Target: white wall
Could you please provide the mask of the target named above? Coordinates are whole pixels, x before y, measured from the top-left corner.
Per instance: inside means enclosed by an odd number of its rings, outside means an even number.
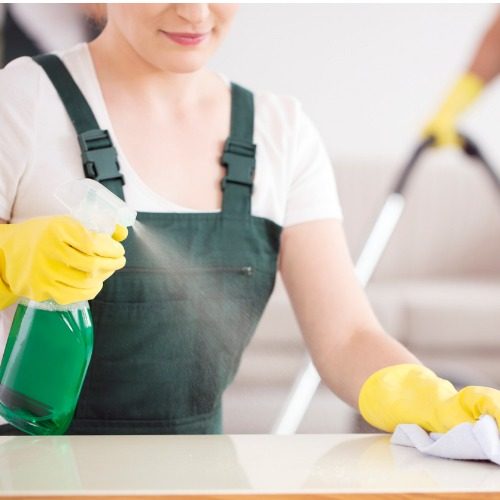
[[[335,161],[356,159],[401,162],[416,142],[420,129],[456,77],[467,65],[478,40],[498,7],[490,4],[448,5],[355,5],[263,4],[242,6],[228,39],[216,55],[212,66],[239,83],[254,89],[265,89],[298,96],[318,126]],[[492,85],[473,109],[464,116],[464,129],[473,134],[494,162],[500,165],[500,85]]]

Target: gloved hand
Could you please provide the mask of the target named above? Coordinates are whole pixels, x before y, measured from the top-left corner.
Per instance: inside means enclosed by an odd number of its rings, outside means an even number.
[[[494,417],[500,428],[500,391],[487,387],[469,386],[457,391],[449,381],[439,378],[435,373],[421,365],[411,364],[402,364],[386,367],[374,373],[366,380],[361,389],[359,399],[359,409],[365,420],[375,427],[392,433],[397,425],[403,423],[417,424],[429,432],[446,432],[458,424],[465,422],[473,422],[485,413]]]
[[[127,229],[118,225],[113,236],[89,231],[74,219],[68,216],[35,217],[22,223],[10,224],[0,224],[0,308],[6,307],[16,301],[19,296],[37,301],[54,300],[60,304],[67,304],[94,298],[103,286],[103,281],[125,265],[124,248],[118,241],[122,241],[127,235]]]
[[[444,146],[461,146],[461,142],[456,130],[456,123],[459,116],[480,94],[484,86],[484,82],[477,76],[471,73],[462,76],[456,83],[451,92],[442,104],[437,113],[425,127],[422,134],[425,139],[431,136],[435,138],[435,145],[439,147]]]

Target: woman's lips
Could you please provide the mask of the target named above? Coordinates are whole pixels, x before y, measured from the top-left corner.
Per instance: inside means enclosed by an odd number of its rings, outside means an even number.
[[[197,45],[203,42],[209,36],[209,32],[203,33],[186,33],[168,32],[162,31],[169,39],[176,43],[180,45],[187,46],[192,46]]]

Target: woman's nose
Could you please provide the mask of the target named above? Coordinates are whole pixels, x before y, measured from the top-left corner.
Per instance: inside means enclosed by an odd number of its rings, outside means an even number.
[[[185,3],[176,4],[176,11],[178,15],[190,23],[197,24],[204,21],[208,16],[210,12],[209,4],[194,3],[193,4]]]

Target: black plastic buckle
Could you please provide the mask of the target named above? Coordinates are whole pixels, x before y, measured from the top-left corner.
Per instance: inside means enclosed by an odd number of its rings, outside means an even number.
[[[230,178],[227,176],[222,179],[221,183],[221,187],[223,191],[224,191],[227,185],[227,183],[236,184],[244,186],[247,186],[253,193],[253,182],[235,180],[234,178]]]
[[[100,182],[114,180],[119,180],[124,186],[124,179],[119,170],[119,166],[117,156],[117,152],[113,145],[112,141],[107,130],[93,129],[78,135],[78,138],[81,150],[83,165],[86,177]]]
[[[222,160],[224,164],[224,158],[231,154],[239,156],[244,156],[252,158],[255,158],[256,150],[256,145],[251,143],[239,141],[232,138],[228,138],[225,143]]]
[[[253,181],[255,166],[256,145],[251,143],[242,142],[232,139],[228,139],[225,144],[221,160],[221,164],[227,168],[228,172],[221,182],[222,190],[224,190],[228,182],[241,185],[246,186],[253,190]]]

